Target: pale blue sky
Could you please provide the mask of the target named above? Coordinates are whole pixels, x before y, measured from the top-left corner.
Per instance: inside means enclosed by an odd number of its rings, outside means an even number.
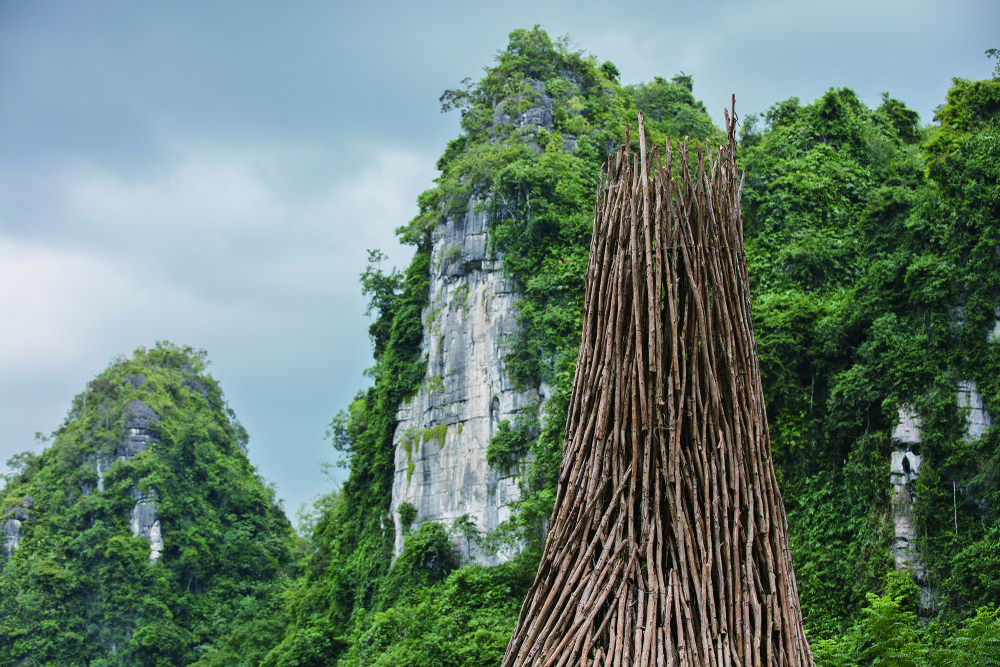
[[[410,257],[392,233],[416,213],[416,194],[432,185],[437,157],[458,130],[458,117],[439,113],[438,96],[467,77],[477,78],[513,29],[540,24],[554,36],[569,35],[572,44],[620,67],[624,84],[687,72],[717,122],[732,92],[741,116],[795,95],[808,102],[832,86],[851,86],[871,105],[887,90],[930,120],[954,76],[982,79],[992,71],[983,50],[999,46],[1000,3],[914,1],[641,3],[522,1],[495,3],[193,2],[145,3],[0,0],[0,463],[21,450],[37,448],[32,434],[57,429],[74,395],[115,356],[163,339],[208,350],[214,374],[250,435],[250,459],[278,491],[290,513],[333,483],[320,468],[335,457],[323,437],[324,427],[362,385],[371,356],[357,279],[370,247],[381,247],[398,266]]]

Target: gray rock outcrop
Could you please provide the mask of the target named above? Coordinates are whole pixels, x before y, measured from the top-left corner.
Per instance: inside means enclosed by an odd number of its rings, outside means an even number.
[[[914,483],[920,473],[921,457],[918,453],[921,442],[922,417],[910,406],[903,406],[898,409],[898,422],[892,433],[893,450],[890,463],[891,504],[893,513],[894,533],[893,555],[896,569],[904,569],[911,572],[918,586],[920,606],[924,609],[934,609],[937,605],[936,595],[928,580],[916,543],[917,538],[914,511],[916,499]],[[983,436],[992,425],[992,417],[986,409],[975,380],[960,380],[956,386],[956,403],[964,422],[964,437],[968,440],[975,440]],[[953,493],[957,495],[960,491],[953,484]]]
[[[129,403],[125,411],[124,433],[114,445],[97,444],[95,453],[85,456],[84,463],[97,472],[98,479],[96,487],[98,491],[104,491],[103,477],[115,461],[124,461],[132,458],[149,447],[156,439],[153,432],[154,425],[159,422],[159,418],[149,406],[141,401],[134,400]],[[94,490],[85,486],[84,493],[89,493]]]
[[[969,380],[961,380],[957,386],[957,403],[965,422],[965,435],[967,439],[974,440],[983,436],[993,423],[991,417],[985,408],[983,400],[975,381]]]
[[[85,457],[84,463],[92,468],[97,474],[97,491],[104,491],[103,479],[106,473],[115,462],[129,460],[145,450],[156,441],[155,425],[161,420],[153,409],[142,401],[133,400],[126,406],[124,418],[124,433],[113,446],[97,445],[95,453]],[[131,509],[129,521],[133,537],[142,537],[150,541],[150,559],[154,564],[160,557],[163,550],[161,527],[156,511],[156,492],[152,488],[144,494],[133,486],[131,493],[135,503]],[[134,386],[144,383],[144,379],[139,376],[130,376],[126,379]],[[83,493],[91,493],[94,489],[85,487]]]
[[[423,521],[434,521],[453,528],[454,540],[463,561],[474,560],[488,565],[506,560],[513,554],[483,552],[472,535],[489,533],[510,517],[509,505],[521,496],[515,472],[527,462],[516,462],[511,471],[493,469],[486,460],[487,447],[500,421],[515,419],[527,410],[542,409],[547,389],[516,390],[503,364],[508,339],[519,331],[514,303],[520,298],[501,270],[502,259],[489,252],[487,236],[489,221],[483,201],[472,196],[463,214],[444,218],[432,233],[431,281],[428,305],[422,315],[424,332],[422,350],[429,362],[425,381],[411,401],[398,409],[399,424],[394,436],[395,464],[391,509],[396,526],[395,554],[401,554],[405,533],[398,510],[405,502],[417,509],[413,529]],[[554,102],[541,81],[529,80],[531,90],[521,97],[500,102],[494,109],[493,124],[497,131],[518,131],[527,145],[539,150],[533,134],[539,128],[552,127]]]
[[[493,125],[497,127],[505,125],[513,125],[516,129],[525,128],[530,131],[534,128],[550,128],[554,120],[552,112],[555,102],[547,93],[544,82],[532,79],[528,81],[532,89],[532,96],[535,104],[520,112],[512,115],[509,108],[522,101],[525,97],[519,97],[504,101],[495,108],[493,118]]]
[[[909,405],[898,409],[898,422],[892,434],[893,450],[890,463],[891,504],[893,512],[894,535],[893,552],[896,569],[903,569],[911,571],[920,591],[922,607],[930,608],[931,596],[924,569],[916,544],[916,529],[914,512],[915,498],[913,483],[919,475],[921,458],[915,451],[919,447],[921,440],[920,432],[922,421],[919,415]]]
[[[20,529],[21,525],[21,520],[13,516],[9,516],[4,519],[2,526],[2,536],[3,542],[2,546],[4,557],[9,558],[20,543],[21,535]]]
[[[2,550],[5,558],[9,558],[18,546],[22,537],[21,528],[22,524],[31,518],[31,510],[34,504],[34,499],[29,496],[25,496],[18,505],[5,511],[0,519],[0,534],[2,534]]]
[[[133,537],[142,537],[150,541],[150,561],[154,564],[160,557],[163,550],[163,543],[160,523],[157,514],[155,501],[157,497],[155,492],[151,488],[145,495],[133,487],[132,492],[135,504],[130,512],[130,526]]]

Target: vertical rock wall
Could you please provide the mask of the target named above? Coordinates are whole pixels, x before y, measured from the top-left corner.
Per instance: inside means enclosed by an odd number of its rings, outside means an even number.
[[[913,483],[919,475],[921,458],[916,452],[921,442],[920,433],[922,421],[919,415],[907,405],[898,409],[898,423],[892,434],[893,450],[890,463],[891,504],[893,512],[894,535],[893,552],[896,569],[910,570],[920,590],[921,606],[928,609],[931,605],[931,595],[923,565],[916,544],[916,529],[914,512],[915,498]]]
[[[18,546],[22,537],[21,530],[22,523],[31,519],[31,510],[34,504],[33,497],[25,496],[18,505],[5,511],[0,519],[0,536],[2,540],[0,547],[4,558],[9,558]]]
[[[515,292],[500,270],[500,263],[487,251],[487,213],[476,210],[480,203],[473,198],[464,214],[443,220],[434,232],[431,266],[430,302],[423,314],[424,336],[423,351],[429,361],[426,379],[412,400],[400,407],[395,437],[395,471],[391,507],[396,527],[395,554],[401,553],[405,533],[397,512],[404,501],[416,507],[415,529],[422,521],[434,521],[449,527],[471,520],[480,534],[492,530],[509,516],[507,504],[520,496],[515,476],[488,466],[485,451],[498,423],[540,403],[542,396],[536,391],[516,391],[503,366],[506,339],[516,332]],[[493,563],[506,557],[483,554],[474,541],[456,533],[454,540],[464,560]]]
[[[914,511],[916,499],[913,483],[920,474],[921,457],[918,453],[921,442],[922,418],[909,406],[902,406],[898,412],[898,423],[892,434],[893,448],[890,464],[891,503],[893,512],[894,532],[893,554],[896,568],[910,570],[918,586],[920,606],[925,609],[934,609],[937,603],[933,588],[928,580],[916,544],[917,538]],[[956,402],[965,423],[964,437],[968,440],[975,440],[983,436],[992,424],[992,417],[986,410],[976,383],[971,380],[960,380],[956,386]],[[960,489],[953,489],[953,493],[959,493]]]
[[[413,530],[423,521],[435,521],[449,528],[473,524],[479,535],[490,532],[511,515],[507,505],[521,496],[515,469],[509,472],[491,468],[485,459],[488,443],[500,421],[513,420],[526,409],[542,408],[547,389],[516,391],[503,365],[507,339],[517,332],[518,324],[514,305],[519,298],[510,282],[502,276],[501,259],[487,251],[488,216],[483,201],[472,197],[464,214],[444,218],[432,234],[430,302],[423,314],[424,337],[422,347],[428,361],[427,378],[412,400],[398,409],[399,424],[395,434],[395,471],[391,508],[396,527],[395,554],[401,553],[405,534],[398,511],[404,502],[417,509]],[[530,80],[532,105],[508,109],[508,102],[524,101],[524,97],[501,101],[495,107],[492,122],[496,128],[520,133],[526,145],[540,151],[534,135],[537,129],[552,127],[554,102],[542,81]],[[475,541],[456,529],[454,541],[463,559],[491,564],[508,559],[510,554],[491,555],[480,550]],[[567,151],[576,144],[567,140]],[[570,80],[578,89],[582,82]]]

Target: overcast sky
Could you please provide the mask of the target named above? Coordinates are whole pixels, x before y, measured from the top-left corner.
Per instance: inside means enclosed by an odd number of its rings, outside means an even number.
[[[74,396],[117,355],[164,340],[208,350],[212,371],[250,436],[250,458],[265,479],[275,484],[289,514],[345,476],[324,476],[321,464],[336,458],[323,436],[326,424],[367,382],[362,371],[373,363],[357,276],[364,269],[367,248],[381,248],[398,267],[412,254],[395,241],[393,231],[416,214],[416,196],[434,183],[436,159],[458,131],[458,116],[440,114],[438,97],[466,77],[478,78],[514,29],[539,24],[553,36],[568,35],[574,46],[617,65],[626,84],[686,71],[718,124],[732,92],[741,117],[793,96],[810,102],[831,87],[850,86],[872,106],[886,90],[931,121],[953,77],[984,78],[993,70],[983,50],[999,46],[1000,3],[992,1],[686,2],[612,3],[509,0],[501,3],[192,1],[151,3],[0,0],[0,463],[24,449],[39,450],[33,434],[58,428]]]

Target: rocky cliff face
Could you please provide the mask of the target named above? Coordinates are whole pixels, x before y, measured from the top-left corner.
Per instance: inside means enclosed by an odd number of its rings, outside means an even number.
[[[34,502],[33,498],[25,495],[18,506],[11,508],[4,512],[0,521],[0,536],[2,536],[2,551],[4,558],[9,558],[18,546],[22,537],[21,528],[23,522],[31,520],[31,512]]]
[[[916,526],[914,513],[915,497],[913,482],[919,477],[921,458],[916,452],[921,442],[920,431],[922,424],[921,417],[909,407],[903,407],[898,410],[898,423],[892,434],[894,449],[891,456],[890,467],[891,502],[894,532],[893,554],[896,569],[910,570],[920,590],[920,600],[922,608],[930,608],[932,601],[925,571],[916,544]]]
[[[891,504],[893,512],[894,537],[893,552],[896,569],[910,570],[918,586],[920,606],[924,609],[934,609],[937,604],[936,594],[927,577],[917,546],[917,537],[914,510],[916,499],[914,483],[920,473],[921,457],[918,453],[921,445],[922,417],[908,405],[898,409],[898,422],[892,434],[894,449],[891,456],[890,466]],[[992,417],[985,408],[982,397],[975,382],[970,380],[961,380],[956,385],[956,403],[965,421],[964,437],[969,440],[975,440],[983,436],[992,424]],[[958,488],[952,488],[955,494],[959,493]]]
[[[515,476],[489,467],[486,458],[487,445],[498,423],[536,405],[544,398],[538,391],[516,391],[503,366],[505,340],[516,332],[516,293],[501,273],[500,260],[491,256],[487,248],[487,213],[477,210],[480,203],[473,198],[464,214],[443,220],[433,234],[430,302],[423,314],[424,334],[423,350],[429,361],[426,381],[409,403],[400,407],[395,438],[395,471],[391,510],[397,521],[395,551],[401,553],[405,530],[398,518],[400,505],[407,502],[417,509],[414,527],[424,520],[451,526],[471,520],[480,533],[491,531],[510,515],[506,505],[520,495]],[[482,553],[473,540],[455,538],[463,559],[491,563],[498,559]]]
[[[395,554],[400,554],[407,528],[399,519],[399,508],[407,502],[417,510],[413,527],[426,520],[456,528],[455,543],[463,559],[493,564],[510,556],[485,554],[467,537],[472,523],[479,534],[490,532],[511,515],[507,505],[520,496],[515,469],[510,472],[493,469],[486,460],[487,446],[501,420],[513,420],[526,409],[540,408],[546,399],[546,387],[524,391],[515,389],[504,367],[505,341],[517,332],[516,293],[512,284],[502,276],[502,259],[489,252],[487,240],[489,220],[484,201],[473,196],[463,214],[444,217],[432,234],[430,301],[422,316],[424,331],[422,347],[428,361],[427,379],[410,402],[400,407],[395,435],[395,474],[390,508],[396,521]],[[530,80],[532,104],[526,108],[508,104],[523,99],[503,100],[495,106],[492,121],[494,128],[520,133],[526,145],[539,150],[534,131],[552,126],[554,101],[541,81]],[[566,150],[571,150],[576,143],[570,138]]]

